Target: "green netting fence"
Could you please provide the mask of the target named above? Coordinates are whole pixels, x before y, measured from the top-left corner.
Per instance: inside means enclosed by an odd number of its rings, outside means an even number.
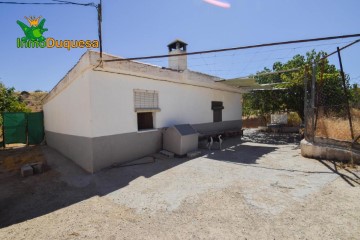
[[[6,112],[2,113],[3,123],[3,145],[5,148],[5,144],[20,143],[28,144],[30,145],[39,144],[43,141],[44,137],[44,129],[43,112],[29,113],[20,112],[16,113],[10,113]]]

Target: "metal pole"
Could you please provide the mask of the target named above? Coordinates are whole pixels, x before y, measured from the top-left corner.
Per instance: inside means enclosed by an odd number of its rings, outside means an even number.
[[[319,112],[319,104],[320,106],[319,100],[320,96],[318,95],[322,94],[322,86],[323,80],[324,66],[325,64],[323,59],[320,63],[321,63],[320,80],[317,85],[317,90],[315,106],[316,106],[315,115],[315,120],[314,127],[316,130],[318,118]]]
[[[307,66],[305,66],[304,75],[304,137],[307,141],[308,140],[307,136],[308,132],[307,133],[308,119],[308,89],[307,70]]]
[[[101,2],[97,5],[98,19],[98,33],[100,48],[100,60],[102,60],[102,31],[101,27],[102,17],[102,0],[99,1]]]
[[[316,133],[315,122],[314,112],[315,110],[315,92],[316,74],[316,67],[317,67],[316,63],[313,63],[312,68],[312,75],[311,92],[311,107],[312,131],[312,140],[314,143],[315,131]]]
[[[312,76],[311,93],[311,108],[315,109],[315,90],[316,74],[316,64],[315,62],[312,66]]]
[[[354,134],[352,124],[352,120],[350,110],[349,101],[349,97],[346,85],[345,75],[343,69],[342,61],[339,47],[337,47],[337,51],[340,65],[341,75],[342,80],[343,84],[344,91],[346,99],[346,104],[348,116],[350,129],[351,135],[352,140],[354,140]]]

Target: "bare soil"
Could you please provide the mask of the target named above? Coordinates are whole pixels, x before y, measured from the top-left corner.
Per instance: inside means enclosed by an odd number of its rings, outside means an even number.
[[[67,159],[48,147],[40,147],[51,169],[43,174],[27,178],[20,178],[17,173],[0,172],[0,239],[358,239],[360,235],[360,207],[358,203],[360,194],[360,173],[358,169],[340,169],[335,163],[322,160],[305,159],[301,156],[298,144],[299,135],[267,134],[247,130],[243,139],[235,138],[224,140],[224,150],[204,150],[201,157],[193,159],[167,159],[155,154],[156,163],[126,167],[111,168],[92,175],[84,172]]]
[[[11,149],[0,150],[0,158],[2,159],[0,162],[0,169],[3,169],[4,171],[11,172],[19,172],[21,168],[24,164],[31,163],[46,163],[46,161],[40,146],[34,146],[26,147],[26,145],[22,144],[10,144],[12,145],[7,145],[7,148],[13,148]]]

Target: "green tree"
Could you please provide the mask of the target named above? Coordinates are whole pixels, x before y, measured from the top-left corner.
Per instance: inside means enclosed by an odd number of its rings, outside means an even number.
[[[350,94],[351,102],[352,106],[356,108],[360,108],[360,87],[359,89],[358,84],[353,84],[351,88],[350,89]]]
[[[26,107],[25,103],[20,102],[18,98],[15,93],[15,89],[13,87],[9,88],[7,88],[4,84],[0,82],[0,113],[3,112],[30,112],[30,109]],[[0,126],[2,123],[2,119],[0,114]]]
[[[277,90],[261,91],[254,91],[244,95],[244,103],[247,113],[254,114],[267,118],[272,113],[282,111],[288,112],[293,111],[297,113],[302,120],[304,120],[304,99],[305,95],[304,88],[304,79],[305,75],[311,82],[311,65],[313,61],[317,62],[316,74],[317,84],[319,91],[318,95],[321,102],[317,102],[322,105],[332,105],[339,104],[339,99],[345,99],[339,72],[334,65],[329,64],[328,59],[320,60],[327,54],[323,51],[316,53],[313,49],[304,56],[297,54],[290,60],[285,63],[275,62],[272,69],[266,68],[254,75],[257,82],[261,84],[277,83]]]

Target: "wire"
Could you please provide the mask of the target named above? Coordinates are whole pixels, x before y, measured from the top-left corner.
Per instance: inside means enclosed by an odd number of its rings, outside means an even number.
[[[359,42],[360,42],[360,39],[357,40],[343,47],[339,48],[339,50],[337,50],[325,56],[319,60],[319,62],[331,56],[332,55],[336,54],[339,51],[343,50]]]
[[[266,43],[262,44],[243,46],[231,48],[218,49],[203,51],[192,52],[188,53],[184,53],[168,55],[159,55],[153,56],[139,57],[129,58],[119,59],[103,60],[107,62],[124,61],[134,60],[149,59],[157,58],[172,57],[190,55],[194,55],[208,53],[221,52],[239,50],[255,48],[266,47],[272,46],[283,45],[308,42],[321,41],[347,38],[360,37],[360,34],[354,34],[350,35],[346,35],[336,36],[317,38],[308,39],[296,40],[281,42]]]
[[[0,1],[0,4],[5,4],[22,5],[74,5],[85,6],[89,6],[96,7],[96,4],[92,2],[90,3],[79,3],[66,1],[56,0],[52,0],[55,2],[16,2]]]

